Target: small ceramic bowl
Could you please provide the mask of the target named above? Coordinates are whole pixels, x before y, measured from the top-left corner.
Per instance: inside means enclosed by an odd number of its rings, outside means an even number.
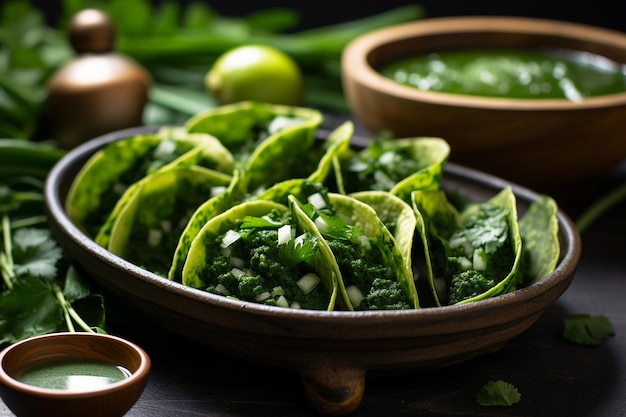
[[[603,56],[622,65],[626,64],[626,34],[606,29],[566,22],[531,18],[497,16],[434,18],[398,25],[368,33],[352,41],[344,50],[342,66],[345,93],[354,116],[374,134],[387,129],[398,137],[419,136],[440,136],[451,144],[451,161],[476,168],[539,191],[551,193],[563,186],[583,182],[614,167],[626,157],[626,92],[588,98],[575,102],[564,99],[529,99],[493,98],[426,91],[400,84],[380,73],[381,66],[402,58],[422,54],[467,48],[522,48],[563,49],[592,53]]]
[[[18,417],[39,417],[50,414],[51,410],[66,417],[121,417],[135,404],[146,386],[151,366],[151,360],[142,348],[126,340],[110,335],[80,332],[73,333],[56,333],[30,338],[16,343],[4,349],[0,354],[0,395],[7,406]],[[81,381],[78,385],[69,389],[43,388],[38,384],[24,383],[23,375],[34,367],[66,363],[70,364],[79,360],[113,367],[126,375],[121,380],[96,387],[87,385],[94,380]]]

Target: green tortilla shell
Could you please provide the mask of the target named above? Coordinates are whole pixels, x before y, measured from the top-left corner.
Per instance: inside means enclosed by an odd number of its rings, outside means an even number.
[[[350,196],[368,205],[374,209],[378,217],[391,233],[395,240],[402,257],[406,277],[413,277],[413,243],[416,236],[417,219],[414,211],[410,205],[400,198],[384,191],[364,191],[350,194]],[[407,279],[408,292],[417,296],[414,279]]]
[[[65,207],[69,217],[79,228],[92,237],[102,234],[99,244],[106,246],[110,230],[99,232],[106,225],[123,194],[132,195],[135,184],[151,173],[183,165],[201,165],[227,171],[232,170],[232,158],[216,140],[208,135],[187,135],[179,129],[165,127],[155,133],[137,135],[112,142],[92,155],[76,176],[71,186],[65,203]],[[211,162],[207,155],[216,155],[222,162]]]
[[[555,201],[547,196],[541,196],[538,200],[532,203],[529,208],[519,221],[520,233],[523,245],[523,255],[518,282],[518,286],[527,286],[539,281],[554,271],[560,258],[560,244],[558,234],[559,230],[558,219],[558,207]]]
[[[182,271],[191,246],[192,242],[206,223],[214,217],[242,202],[245,193],[240,180],[240,169],[236,168],[233,174],[233,178],[225,191],[221,194],[211,198],[199,206],[190,219],[182,233],[177,246],[174,252],[171,269],[168,273],[168,279],[182,283]]]
[[[166,277],[170,268],[175,248],[183,231],[192,215],[199,206],[221,192],[230,183],[230,176],[198,166],[184,166],[174,169],[158,171],[146,177],[115,218],[107,248],[113,253],[129,261],[161,276]]]

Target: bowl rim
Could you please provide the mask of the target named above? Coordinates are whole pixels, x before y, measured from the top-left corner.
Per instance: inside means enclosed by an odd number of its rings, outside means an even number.
[[[14,343],[3,349],[0,353],[0,383],[13,390],[24,394],[50,398],[69,399],[76,399],[107,395],[122,391],[134,386],[147,378],[151,369],[151,359],[145,350],[138,345],[126,339],[110,334],[83,332],[55,332],[31,337]],[[77,391],[43,388],[21,382],[5,370],[4,363],[7,357],[19,349],[24,349],[31,344],[36,344],[47,339],[97,339],[109,341],[124,347],[128,350],[134,352],[139,359],[139,364],[136,370],[126,378],[101,388]]]
[[[615,30],[578,23],[552,19],[515,16],[470,16],[436,17],[398,24],[393,26],[374,30],[352,40],[344,49],[342,55],[342,69],[344,78],[348,78],[381,94],[397,97],[404,100],[431,103],[443,106],[451,106],[509,111],[513,110],[554,111],[578,111],[587,109],[626,106],[626,91],[617,93],[585,98],[579,101],[573,101],[566,99],[526,99],[486,97],[439,92],[423,91],[413,87],[402,85],[384,76],[370,65],[369,58],[372,51],[378,50],[388,43],[424,36],[452,34],[503,33],[517,33],[529,36],[536,35],[546,35],[608,45],[614,48],[626,49],[626,34]]]
[[[64,209],[64,202],[60,200],[61,183],[66,173],[78,160],[83,159],[111,141],[139,133],[144,133],[156,130],[158,126],[132,128],[110,133],[91,140],[68,152],[51,170],[45,185],[46,207],[48,213],[59,232],[89,252],[100,261],[129,273],[136,279],[184,298],[190,298],[197,302],[208,303],[214,307],[258,317],[270,317],[274,320],[294,320],[305,326],[309,323],[338,325],[353,328],[390,324],[397,326],[404,324],[414,324],[418,318],[434,322],[442,317],[442,313],[449,318],[465,317],[469,314],[480,312],[488,312],[501,307],[501,303],[522,303],[538,297],[557,286],[569,275],[573,278],[581,253],[581,238],[569,216],[560,209],[557,214],[561,232],[568,245],[559,262],[555,271],[536,283],[499,296],[471,303],[419,309],[384,311],[337,311],[294,309],[275,307],[262,304],[231,299],[186,286],[181,283],[168,280],[129,262],[100,246],[77,227],[69,218]],[[516,196],[528,200],[536,200],[540,195],[529,189],[480,171],[448,162],[444,168],[448,172],[463,175],[470,174],[482,184],[488,184],[500,188],[510,184]],[[354,336],[334,331],[329,340],[340,340]],[[506,317],[500,317],[503,323],[507,321]]]

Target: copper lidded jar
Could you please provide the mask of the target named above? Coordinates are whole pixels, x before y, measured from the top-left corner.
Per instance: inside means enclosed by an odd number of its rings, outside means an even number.
[[[106,133],[126,128],[142,125],[143,114],[152,80],[148,72],[130,58],[115,51],[116,27],[107,14],[95,9],[85,9],[74,15],[69,26],[69,40],[76,53],[76,57],[60,68],[50,79],[47,86],[46,111],[56,139],[61,147],[72,148],[87,140]]]

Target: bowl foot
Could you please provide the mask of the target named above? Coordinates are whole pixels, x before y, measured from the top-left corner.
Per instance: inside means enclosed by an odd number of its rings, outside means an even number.
[[[337,366],[320,366],[309,369],[300,372],[301,378],[304,388],[309,400],[317,411],[324,415],[333,416],[346,415],[356,410],[361,403],[363,398],[365,385],[365,371],[361,369],[344,368]]]

